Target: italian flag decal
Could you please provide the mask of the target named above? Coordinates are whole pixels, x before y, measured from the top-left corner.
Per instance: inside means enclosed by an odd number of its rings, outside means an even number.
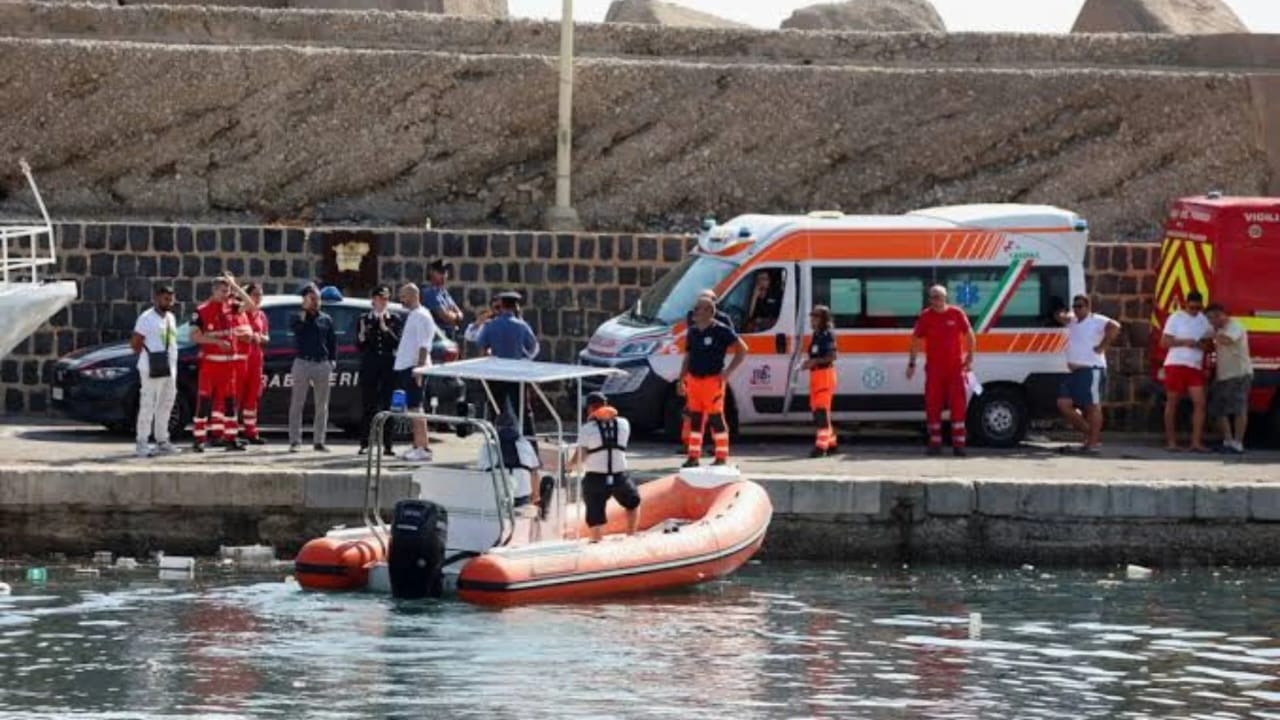
[[[1027,277],[1034,262],[1033,258],[1023,258],[1012,263],[999,283],[998,291],[989,299],[979,316],[979,320],[974,329],[979,334],[987,332],[993,327],[1005,310],[1010,300]]]

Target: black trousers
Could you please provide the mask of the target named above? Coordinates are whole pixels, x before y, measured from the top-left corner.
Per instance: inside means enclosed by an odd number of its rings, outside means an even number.
[[[378,412],[390,409],[392,395],[396,387],[396,377],[393,356],[379,356],[363,359],[359,379],[363,410],[360,434],[360,447],[368,447],[373,418]],[[384,429],[383,441],[384,449],[390,451],[392,447],[392,438],[395,428],[389,421]]]
[[[498,414],[509,413],[512,418],[516,417],[520,410],[521,392],[523,386],[519,383],[499,382],[492,382],[488,384],[499,409]],[[527,437],[533,437],[534,431],[530,403],[526,401],[524,405],[524,412],[521,424],[521,433]]]

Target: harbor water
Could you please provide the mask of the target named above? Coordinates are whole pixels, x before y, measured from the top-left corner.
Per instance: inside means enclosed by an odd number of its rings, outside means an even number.
[[[451,602],[404,603],[368,595],[309,595],[278,575],[241,575],[202,569],[193,582],[160,581],[151,570],[87,577],[54,568],[45,583],[28,583],[18,569],[0,574],[14,589],[0,600],[0,718],[310,717],[315,718],[794,718],[798,717],[1023,718],[1280,718],[1280,570],[1176,570],[1132,580],[1123,571],[752,564],[729,580],[687,591],[610,603],[486,610]]]

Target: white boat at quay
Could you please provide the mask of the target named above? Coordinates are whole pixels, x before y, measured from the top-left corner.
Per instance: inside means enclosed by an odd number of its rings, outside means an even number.
[[[53,226],[28,164],[23,160],[20,164],[44,222],[12,221],[0,220],[0,358],[5,356],[24,339],[77,298],[77,283],[68,281],[49,282],[40,280],[40,270],[56,264],[56,245]]]

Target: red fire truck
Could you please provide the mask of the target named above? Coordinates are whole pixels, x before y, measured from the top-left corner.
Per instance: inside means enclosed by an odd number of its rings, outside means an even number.
[[[1247,329],[1255,376],[1250,402],[1252,412],[1269,420],[1266,429],[1271,444],[1280,444],[1280,255],[1280,198],[1225,197],[1213,192],[1207,196],[1181,199],[1174,204],[1168,219],[1159,266],[1150,339],[1151,370],[1154,378],[1160,382],[1165,352],[1160,345],[1161,332],[1169,315],[1180,307],[1188,294],[1197,289],[1208,303],[1220,303]]]

